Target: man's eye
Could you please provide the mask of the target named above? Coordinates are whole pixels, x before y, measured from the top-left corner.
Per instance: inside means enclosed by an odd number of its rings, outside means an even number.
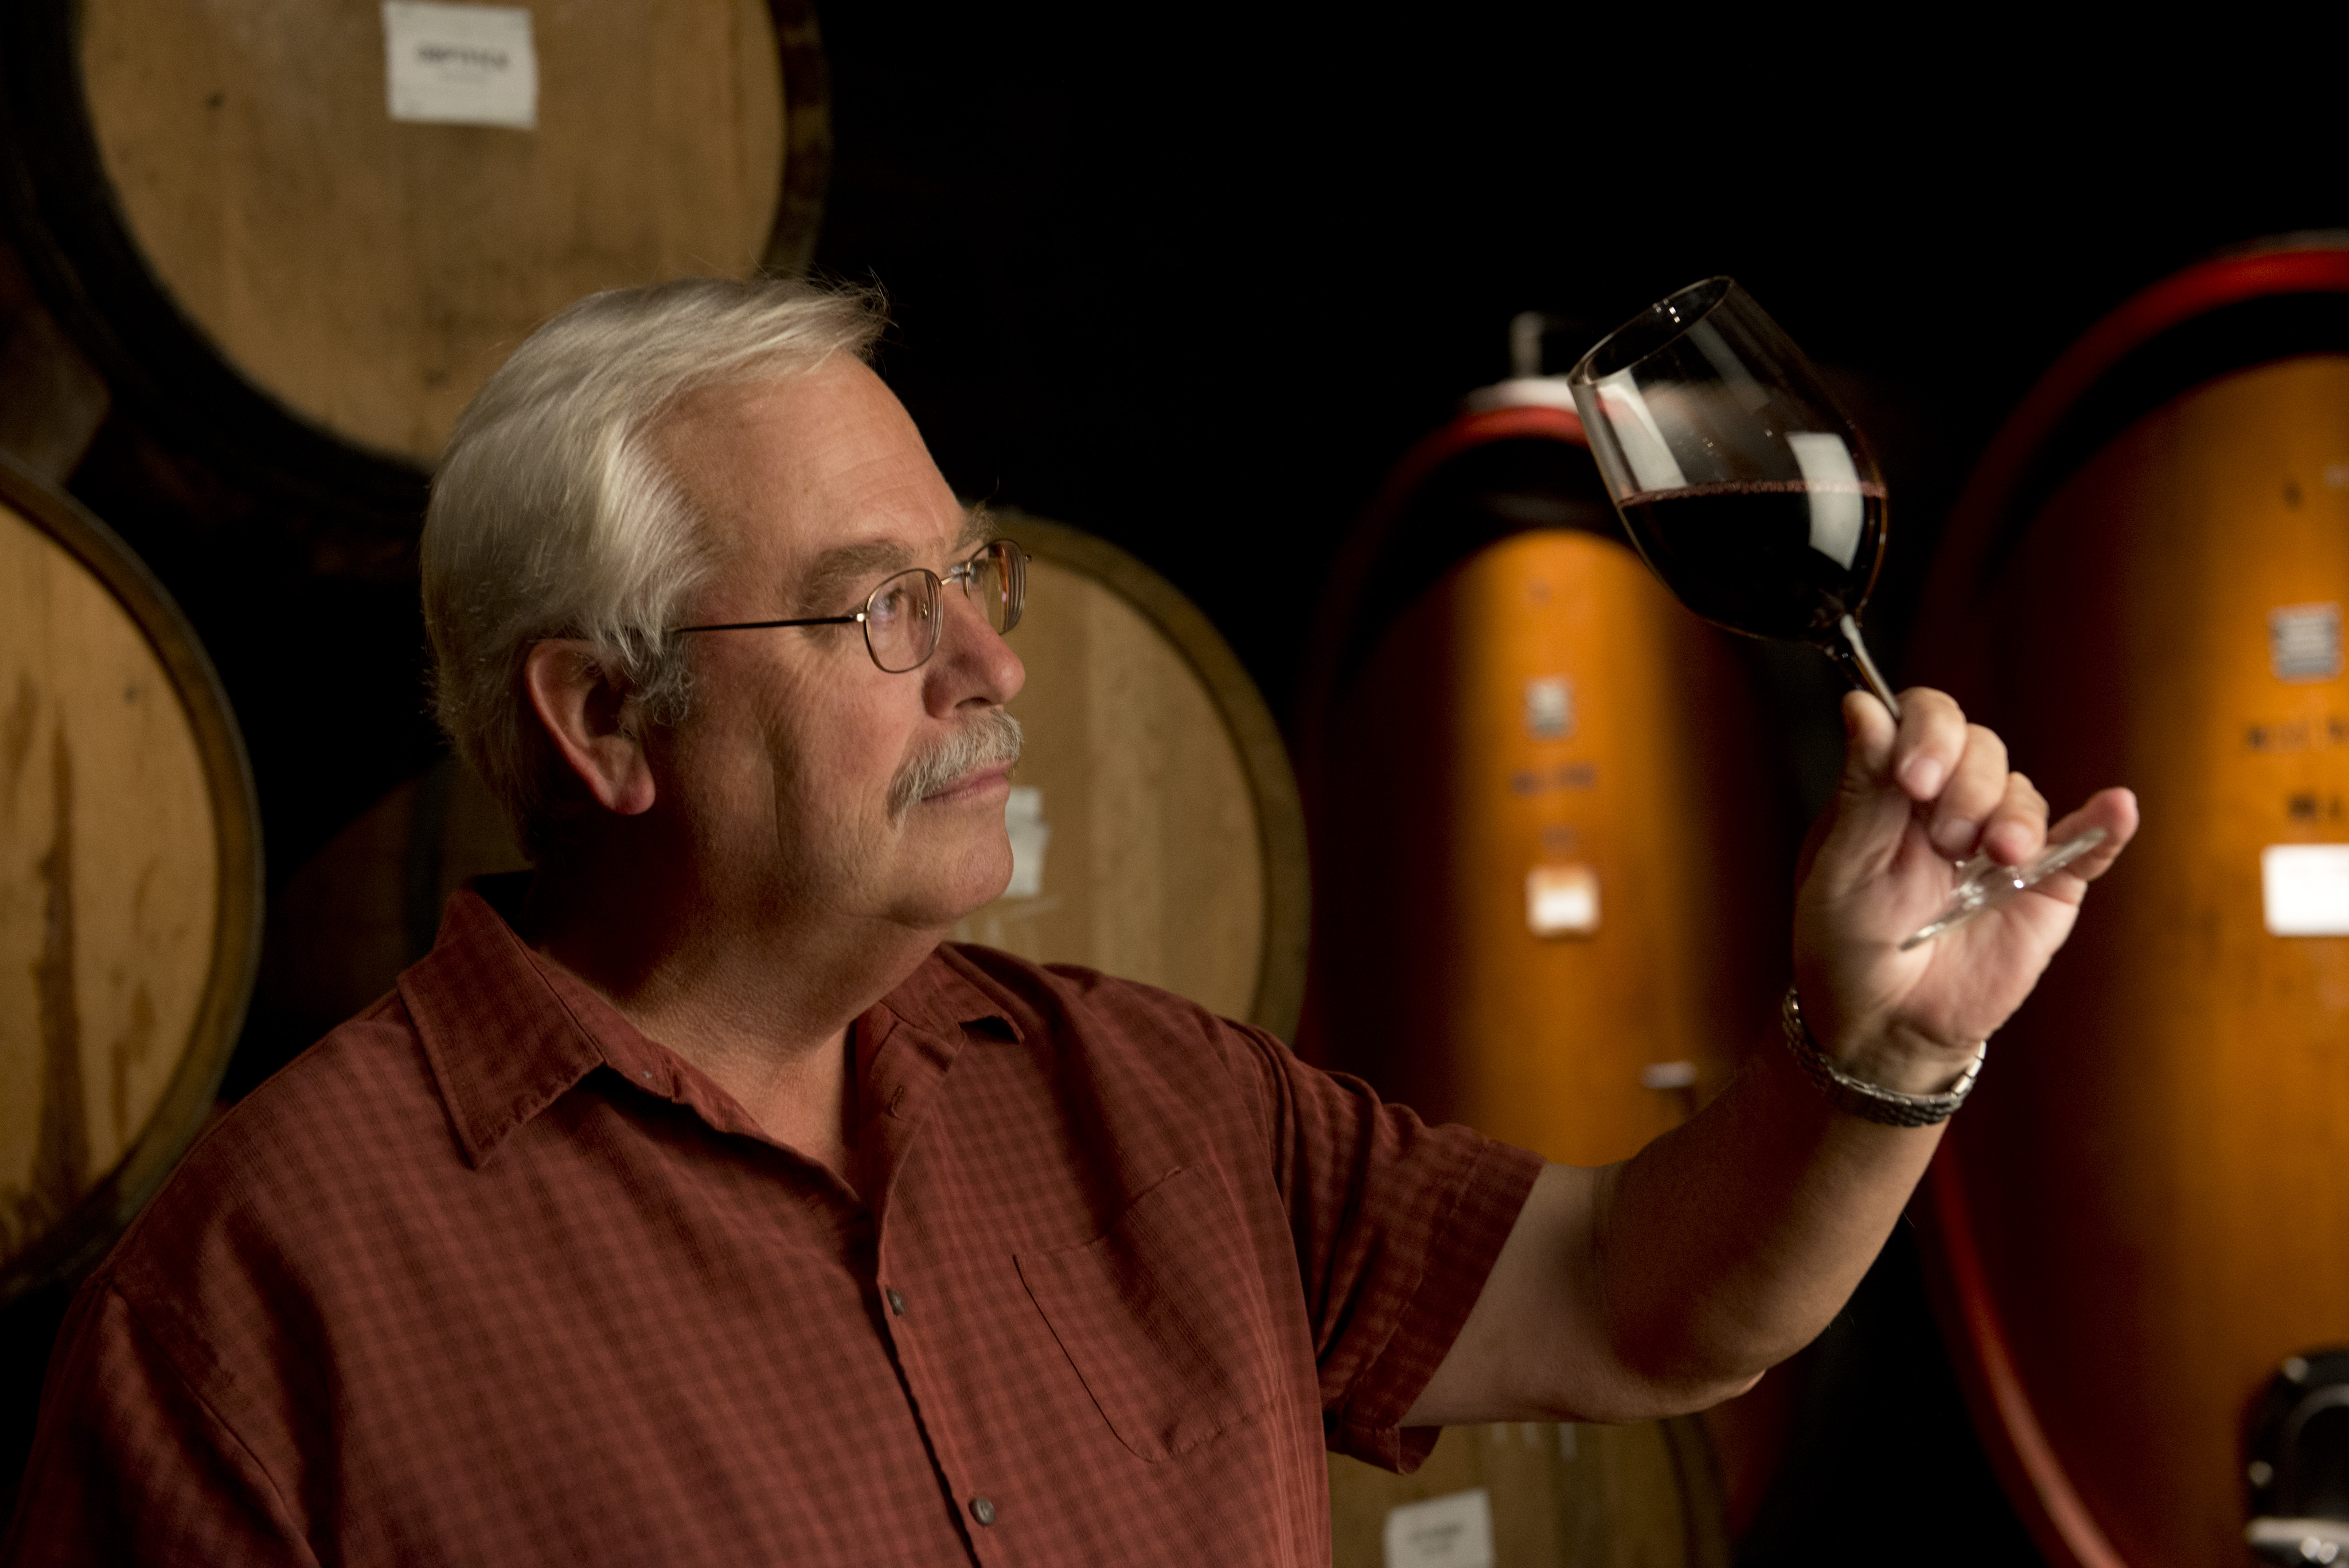
[[[886,626],[902,619],[908,612],[907,590],[900,587],[889,587],[875,595],[871,602],[868,613],[870,620],[877,626]]]

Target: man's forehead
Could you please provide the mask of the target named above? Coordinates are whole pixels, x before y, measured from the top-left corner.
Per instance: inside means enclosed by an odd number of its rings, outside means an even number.
[[[985,520],[957,502],[901,404],[869,369],[852,360],[770,381],[708,389],[682,401],[661,433],[678,477],[741,550],[798,575],[822,559],[858,566],[908,564],[968,538],[974,545],[985,535]]]

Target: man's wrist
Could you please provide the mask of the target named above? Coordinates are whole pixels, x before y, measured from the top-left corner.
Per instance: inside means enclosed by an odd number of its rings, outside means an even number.
[[[1782,1004],[1782,1018],[1787,1046],[1808,1078],[1834,1106],[1848,1114],[1885,1125],[1899,1127],[1932,1126],[1952,1116],[1971,1092],[1986,1057],[1986,1041],[1978,1045],[1971,1060],[1949,1076],[1936,1091],[1920,1094],[1885,1086],[1837,1063],[1820,1045],[1803,1015],[1796,986],[1789,985]]]

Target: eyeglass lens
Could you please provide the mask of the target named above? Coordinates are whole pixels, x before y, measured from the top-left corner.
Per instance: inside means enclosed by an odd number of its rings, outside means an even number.
[[[978,603],[998,634],[1007,633],[1018,624],[1024,604],[1026,556],[1017,545],[1006,539],[993,542],[967,564],[966,592]]]
[[[863,628],[874,661],[886,672],[905,672],[919,667],[934,654],[941,629],[944,582],[926,569],[916,568],[887,578],[869,598]],[[1016,627],[1024,606],[1025,556],[1015,544],[996,540],[950,574],[979,606],[999,635]]]
[[[886,578],[874,592],[866,604],[864,631],[873,657],[882,670],[892,673],[910,670],[926,660],[935,649],[938,636],[941,583],[933,573],[918,568]]]

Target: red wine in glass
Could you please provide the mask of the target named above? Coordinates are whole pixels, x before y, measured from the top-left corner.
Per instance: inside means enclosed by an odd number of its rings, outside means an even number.
[[[1885,503],[1882,484],[1865,481],[1857,492],[1855,549],[1850,562],[1812,546],[1812,493],[1804,483],[1764,480],[1694,485],[1671,491],[1640,491],[1620,499],[1619,512],[1640,551],[1687,607],[1711,621],[1751,635],[1815,641],[1837,636],[1842,617],[1857,614],[1869,592],[1883,547]]]
[[[1887,546],[1886,490],[1867,443],[1797,346],[1729,278],[1714,277],[1678,292],[1599,342],[1568,377],[1595,458],[1633,543],[1653,570],[1690,608],[1723,628],[1750,636],[1810,641],[1898,717],[1900,703],[1870,659],[1857,623]],[[2019,867],[2002,867],[1982,853],[1959,865],[1949,906],[1901,944],[1909,949],[2034,884],[2104,839],[2095,828]]]

